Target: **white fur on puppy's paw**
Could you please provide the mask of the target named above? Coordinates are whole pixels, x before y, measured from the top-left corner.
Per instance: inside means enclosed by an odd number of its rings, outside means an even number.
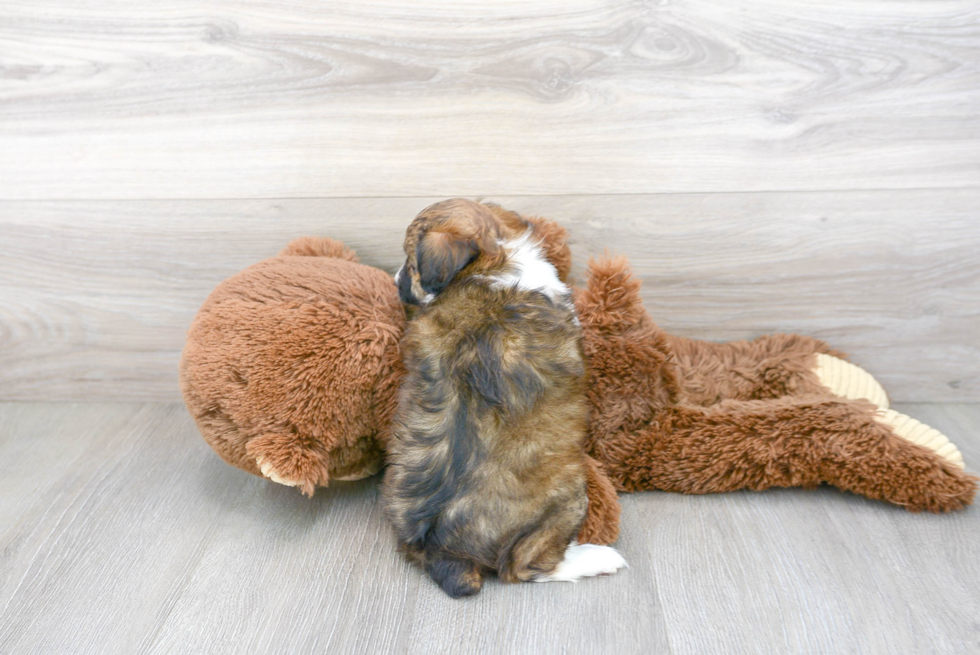
[[[959,468],[964,469],[963,456],[955,445],[944,435],[937,430],[913,418],[890,409],[877,411],[874,418],[879,422],[889,426],[895,434],[907,440],[931,450]]]
[[[820,353],[816,356],[817,364],[815,371],[822,385],[829,389],[835,395],[849,399],[866,399],[882,409],[889,409],[889,401],[883,388],[873,376],[863,369],[851,363],[833,356]]]
[[[552,573],[534,579],[535,582],[563,581],[576,582],[581,578],[612,574],[628,565],[624,558],[612,547],[589,544],[577,544],[573,542],[567,549],[563,559]]]
[[[294,487],[299,486],[301,482],[282,477],[277,470],[273,467],[271,463],[259,457],[256,461],[260,468],[261,473],[266,477],[272,481],[287,486]]]

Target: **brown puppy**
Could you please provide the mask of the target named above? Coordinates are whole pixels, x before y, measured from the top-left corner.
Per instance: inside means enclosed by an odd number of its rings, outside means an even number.
[[[495,569],[504,581],[569,580],[616,571],[626,564],[614,548],[573,544],[587,508],[585,454],[586,409],[581,334],[570,291],[540,252],[532,225],[514,213],[489,205],[458,199],[438,203],[422,211],[407,230],[405,245],[407,261],[395,278],[403,301],[420,307],[406,331],[402,349],[408,374],[401,389],[383,490],[386,514],[395,527],[401,549],[454,598],[479,592],[485,572]]]

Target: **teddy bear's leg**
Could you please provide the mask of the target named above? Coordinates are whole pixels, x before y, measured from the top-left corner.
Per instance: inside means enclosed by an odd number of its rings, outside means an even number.
[[[688,493],[709,493],[744,489],[760,490],[772,487],[810,487],[824,483],[871,498],[888,501],[914,511],[942,512],[960,508],[973,501],[978,479],[930,449],[898,435],[892,427],[876,417],[877,408],[867,402],[815,397],[766,401],[727,401],[710,408],[682,406],[663,411],[648,427],[633,436],[631,447],[618,461],[604,462],[608,471],[627,491],[655,489]]]
[[[670,335],[666,338],[674,354],[683,402],[699,405],[709,405],[725,400],[755,400],[824,393],[828,391],[837,396],[850,399],[865,399],[884,409],[888,408],[888,398],[880,384],[866,371],[843,359],[843,354],[835,351],[823,342],[806,336],[789,334],[771,334],[749,341],[710,343]]]
[[[934,428],[924,424],[913,418],[890,409],[880,409],[875,414],[876,420],[890,427],[895,434],[916,444],[931,450],[960,469],[964,468],[964,459],[957,447],[944,435]]]
[[[707,406],[726,400],[758,400],[823,393],[827,391],[816,374],[817,356],[824,354],[841,355],[821,341],[800,335],[788,334],[771,334],[749,341],[711,343],[667,334],[666,339],[674,358],[678,382],[681,388],[679,401],[691,404]]]
[[[246,446],[246,454],[255,460],[257,466],[264,476],[277,483],[298,488],[307,496],[312,496],[317,485],[326,485],[329,479],[329,471],[328,458],[321,445],[316,439],[307,439],[295,434],[268,433],[250,440]]]
[[[854,364],[828,354],[817,353],[814,371],[821,384],[835,395],[852,400],[865,399],[871,402],[883,410],[889,410],[889,400],[883,388],[871,374]]]

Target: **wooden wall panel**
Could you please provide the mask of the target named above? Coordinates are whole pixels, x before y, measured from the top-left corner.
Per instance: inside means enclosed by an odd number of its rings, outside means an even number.
[[[849,353],[881,379],[896,401],[979,400],[980,388],[980,190],[923,190],[900,192],[696,194],[609,196],[492,197],[506,206],[555,218],[570,228],[578,276],[587,258],[607,250],[627,255],[644,284],[644,298],[651,316],[671,332],[709,340],[746,338],[781,330],[816,335]],[[186,329],[202,301],[219,281],[280,249],[292,238],[311,233],[339,238],[357,250],[365,263],[393,271],[400,264],[402,232],[415,213],[436,198],[382,199],[189,201],[96,201],[0,202],[0,399],[86,400],[91,399],[177,400],[176,368]]]
[[[167,0],[151,3],[109,3],[93,0],[36,0],[0,3],[0,199],[88,199],[444,196],[474,194],[564,194],[961,187],[977,184],[980,167],[980,6],[968,0],[916,3],[899,0],[800,2],[761,0],[748,7],[725,0],[615,3],[604,0],[485,2],[474,1],[370,2]]]

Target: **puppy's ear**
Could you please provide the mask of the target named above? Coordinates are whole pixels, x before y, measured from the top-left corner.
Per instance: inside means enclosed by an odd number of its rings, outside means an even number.
[[[439,294],[459,272],[475,259],[479,252],[476,242],[447,232],[429,232],[417,245],[417,260],[420,284],[426,293]]]

